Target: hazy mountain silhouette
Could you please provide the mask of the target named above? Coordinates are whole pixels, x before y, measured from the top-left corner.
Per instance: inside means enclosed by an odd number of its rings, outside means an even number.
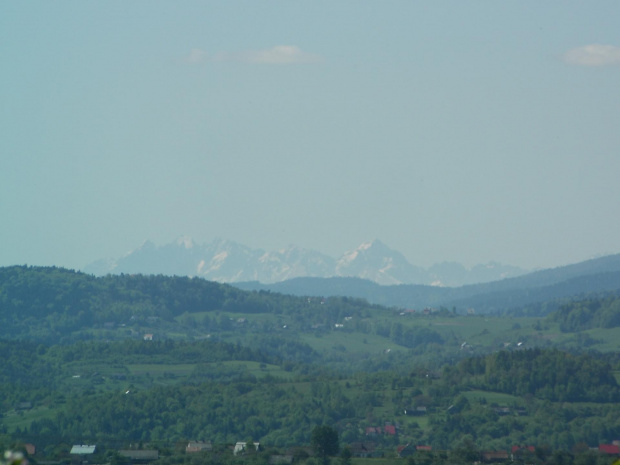
[[[119,259],[103,259],[84,267],[83,271],[94,275],[117,274],[153,274],[198,276],[210,280],[229,283],[252,281],[263,283],[275,283],[301,277],[358,277],[384,285],[407,284],[424,284],[436,286],[460,286],[466,284],[491,281],[522,274],[526,271],[516,267],[492,263],[467,269],[458,263],[442,263],[427,269],[413,265],[399,252],[390,248],[378,240],[364,243],[335,259],[316,251],[293,246],[270,252],[259,249],[253,249],[232,241],[218,240],[201,245],[186,237],[181,237],[175,241],[159,247],[149,241]]]

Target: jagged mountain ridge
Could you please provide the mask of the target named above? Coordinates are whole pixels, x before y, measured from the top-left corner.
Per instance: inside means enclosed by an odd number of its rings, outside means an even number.
[[[181,237],[174,242],[159,247],[149,241],[117,260],[100,260],[84,267],[83,271],[94,275],[117,274],[157,274],[201,277],[213,281],[231,283],[254,281],[267,284],[280,282],[299,277],[356,277],[370,280],[382,285],[413,284],[423,284],[439,286],[457,286],[495,280],[522,275],[527,271],[516,267],[492,263],[467,269],[461,264],[450,262],[439,264],[427,269],[410,264],[401,253],[390,248],[378,240],[366,242],[335,259],[316,251],[295,246],[269,252],[259,249],[254,249],[235,242],[219,239],[207,244],[197,244],[189,237]]]

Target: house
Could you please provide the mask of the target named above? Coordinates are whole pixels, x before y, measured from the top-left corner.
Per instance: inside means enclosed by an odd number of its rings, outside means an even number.
[[[35,445],[30,443],[23,444],[26,451],[29,456],[35,455],[36,451],[36,449]]]
[[[238,455],[243,454],[246,450],[247,445],[251,443],[241,442],[237,442],[234,447],[233,452],[234,455]],[[259,443],[255,442],[251,444],[255,447],[256,452],[257,451],[259,450]]]
[[[522,460],[528,457],[532,457],[535,452],[535,447],[530,445],[528,446],[513,445],[511,449],[511,460],[515,460],[520,459]]]
[[[83,464],[89,461],[85,460],[86,456],[93,455],[96,449],[96,445],[73,445],[70,451],[71,456],[72,454],[71,463],[74,465]]]
[[[428,445],[418,445],[420,446],[416,446],[416,450],[419,451],[432,451],[432,446]]]
[[[89,455],[94,454],[96,449],[96,445],[73,445],[70,451],[70,454],[77,455]]]
[[[530,445],[531,446],[523,446],[516,445],[512,446],[511,451],[512,454],[529,452],[534,454],[535,450],[535,447]]]
[[[152,341],[153,339],[153,334],[147,333],[149,334],[144,334],[143,339],[145,341]]]
[[[381,428],[379,427],[366,427],[366,428],[365,432],[366,436],[376,436],[377,434],[381,434]]]
[[[610,455],[620,455],[620,446],[613,444],[600,444],[598,449],[600,453],[604,453]]]
[[[384,428],[385,434],[392,435],[396,435],[396,428],[394,425],[388,424],[387,426],[386,424]]]
[[[211,451],[213,447],[211,442],[210,441],[206,442],[200,441],[190,441],[186,447],[186,453],[192,453],[206,451]]]
[[[122,457],[129,458],[132,462],[137,463],[144,463],[157,460],[159,459],[159,454],[158,450],[136,450],[130,449],[132,450],[119,450],[118,452]]]
[[[493,450],[494,451],[482,451],[481,458],[483,462],[494,462],[509,461],[509,455],[507,451],[503,451],[501,450],[497,451]]]

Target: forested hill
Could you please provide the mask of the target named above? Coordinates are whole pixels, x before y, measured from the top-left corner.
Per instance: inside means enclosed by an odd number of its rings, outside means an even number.
[[[536,398],[562,402],[566,401],[577,402],[593,401],[598,402],[616,402],[620,400],[620,389],[612,373],[608,363],[584,354],[575,355],[555,350],[530,349],[530,350],[511,352],[501,351],[482,358],[469,358],[462,361],[454,368],[447,368],[446,372],[452,378],[475,388],[507,393],[518,396],[532,395]]]
[[[615,328],[620,326],[620,297],[616,296],[609,296],[605,298],[588,299],[563,305],[560,309],[549,316],[549,320],[560,324],[560,329],[564,332],[582,331],[587,329],[598,328]]]
[[[241,291],[222,285],[202,280],[194,280],[187,278],[168,278],[149,276],[112,276],[100,278],[56,267],[27,267],[16,266],[0,269],[0,304],[2,308],[0,331],[4,337],[31,334],[34,327],[42,333],[46,330],[59,337],[85,326],[110,322],[121,323],[132,317],[137,318],[156,317],[168,319],[183,311],[211,310],[219,307],[226,301],[245,294]]]
[[[355,315],[364,309],[373,307],[363,301],[354,299],[330,299],[329,306],[319,299],[312,300],[266,292],[255,292],[243,291],[228,285],[207,281],[200,278],[130,275],[98,277],[56,267],[36,267],[14,266],[0,269],[0,337],[14,338],[33,337],[43,342],[57,342],[81,329],[125,324],[131,321],[154,321],[171,322],[180,315],[219,311],[233,313],[301,315],[310,324],[326,324],[343,319],[343,315]]]

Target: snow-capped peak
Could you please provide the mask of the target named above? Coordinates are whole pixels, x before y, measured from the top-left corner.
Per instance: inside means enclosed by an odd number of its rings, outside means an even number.
[[[123,257],[127,257],[133,254],[134,254],[146,251],[151,251],[155,249],[156,249],[156,245],[151,241],[149,240],[145,240],[138,248],[127,252]]]
[[[357,249],[358,250],[367,250],[373,246],[373,243],[376,241],[371,241],[369,242],[365,242],[360,245]]]
[[[180,236],[176,241],[176,245],[182,246],[186,249],[190,249],[194,247],[196,245],[195,244],[192,238],[188,236]]]

